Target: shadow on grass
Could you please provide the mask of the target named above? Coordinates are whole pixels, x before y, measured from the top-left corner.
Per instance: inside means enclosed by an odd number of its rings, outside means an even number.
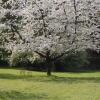
[[[0,100],[47,100],[47,95],[43,94],[39,94],[27,93],[23,93],[25,92],[21,93],[23,92],[13,91],[0,91]]]
[[[33,76],[26,75],[28,76],[24,75],[16,75],[12,74],[0,73],[0,79],[28,79],[32,77]]]
[[[54,80],[57,82],[62,82],[75,83],[88,82],[93,82],[100,83],[100,77],[61,77],[55,76]]]
[[[66,73],[94,73],[100,72],[100,70],[80,70],[78,71],[70,71]],[[65,73],[67,72],[63,72]]]
[[[87,77],[89,76],[83,77],[84,76],[80,77],[67,77],[53,76],[55,75],[48,77],[44,75],[35,75],[29,76],[31,75],[24,75],[26,76],[22,75],[18,75],[10,74],[0,73],[0,79],[4,79],[15,80],[20,79],[28,81],[39,82],[55,82],[62,83],[60,82],[73,83],[88,82],[95,82],[100,83],[100,77]]]

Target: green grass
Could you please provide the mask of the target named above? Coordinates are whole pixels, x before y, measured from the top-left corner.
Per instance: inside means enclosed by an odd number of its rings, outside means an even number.
[[[20,70],[12,69],[0,69],[0,100],[100,100],[100,72],[96,72],[78,73],[52,73],[54,74],[50,77],[48,77],[47,78],[46,73],[34,72],[30,72],[30,73],[27,71],[23,74],[22,75]]]

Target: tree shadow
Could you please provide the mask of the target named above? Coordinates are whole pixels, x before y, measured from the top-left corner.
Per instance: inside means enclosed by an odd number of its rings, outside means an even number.
[[[40,94],[26,93],[22,92],[24,93],[16,91],[15,91],[0,91],[0,100],[47,100],[47,95],[42,93]]]
[[[53,81],[58,82],[66,82],[71,84],[72,83],[78,83],[89,82],[93,82],[100,83],[100,77],[64,77],[54,76]]]
[[[11,79],[9,80],[13,79],[11,80],[17,80],[18,78],[18,80],[22,79],[27,81],[40,82],[55,82],[59,83],[64,82],[70,84],[74,83],[89,82],[93,82],[100,83],[100,77],[89,77],[87,76],[83,77],[85,76],[79,77],[62,77],[54,75],[53,75],[49,77],[45,75],[31,75],[33,76],[27,75],[18,75],[10,74],[0,73],[0,79]]]
[[[26,75],[28,76],[22,75],[16,75],[12,74],[0,73],[0,79],[25,79],[26,78],[27,79],[31,77],[32,76]]]
[[[100,72],[100,70],[81,70],[77,71],[70,71],[67,73],[95,73]],[[65,71],[65,73],[66,73],[66,72]]]

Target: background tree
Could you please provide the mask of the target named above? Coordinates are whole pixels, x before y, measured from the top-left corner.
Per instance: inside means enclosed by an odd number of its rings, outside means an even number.
[[[4,35],[4,36],[7,43],[5,43],[5,47],[14,53],[14,52],[19,51],[19,52],[26,51],[30,51],[35,52],[45,59],[45,60],[47,64],[47,75],[51,75],[52,65],[54,61],[64,56],[64,55],[68,55],[70,52],[83,51],[87,48],[92,48],[96,49],[100,48],[95,45],[99,43],[97,38],[94,38],[97,42],[94,43],[91,39],[91,33],[93,29],[97,30],[96,25],[94,25],[91,20],[90,26],[91,24],[92,28],[88,27],[87,26],[89,21],[90,21],[88,12],[91,11],[92,7],[97,4],[94,2],[92,3],[94,4],[87,7],[87,0],[83,1],[84,0],[70,0],[72,1],[66,0],[61,0],[57,1],[51,0],[28,0],[30,1],[24,0],[25,1],[19,0],[8,0],[3,2],[0,8],[1,10],[0,16],[2,14],[1,19],[3,20],[1,20],[3,28],[7,27],[6,32],[8,34]],[[98,36],[99,38],[98,32],[96,36],[93,32],[94,37]],[[6,8],[4,7],[8,5],[10,5],[10,7]],[[94,9],[95,12],[97,12],[97,9]],[[10,29],[12,31],[7,31]]]

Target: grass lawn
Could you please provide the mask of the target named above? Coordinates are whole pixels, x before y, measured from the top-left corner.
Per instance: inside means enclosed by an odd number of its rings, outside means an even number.
[[[0,69],[0,100],[100,100],[100,72],[79,73],[53,73],[53,76],[49,77],[46,76],[46,73],[34,72],[25,71],[25,73],[21,72],[23,71],[12,69]]]

